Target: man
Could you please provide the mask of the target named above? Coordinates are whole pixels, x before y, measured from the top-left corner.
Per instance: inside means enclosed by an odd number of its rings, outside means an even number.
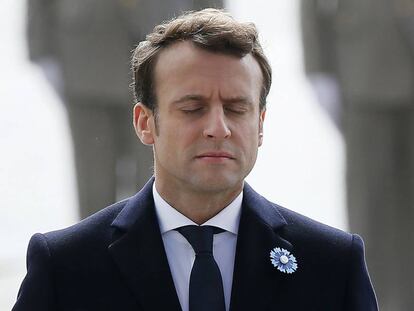
[[[365,265],[362,238],[323,225],[270,202],[255,192],[244,180],[254,165],[258,148],[262,143],[266,99],[271,83],[271,70],[259,43],[256,29],[253,24],[238,22],[222,11],[209,9],[187,14],[157,27],[136,49],[133,57],[134,85],[137,101],[134,111],[134,125],[138,136],[143,143],[154,147],[154,177],[133,197],[115,204],[71,227],[59,231],[35,235],[30,242],[28,253],[28,272],[20,290],[14,310],[240,310],[377,310],[375,297]]]
[[[347,195],[350,229],[362,234],[367,244],[366,257],[378,298],[380,310],[411,310],[414,303],[414,211],[414,16],[414,2],[402,0],[302,0],[302,22],[306,73],[321,94],[332,90],[338,95],[325,99],[328,104],[342,103],[342,125],[347,155]],[[399,262],[396,266],[388,263]]]

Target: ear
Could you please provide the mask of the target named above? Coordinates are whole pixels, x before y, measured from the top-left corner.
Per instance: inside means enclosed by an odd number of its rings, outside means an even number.
[[[148,145],[152,145],[154,142],[155,129],[154,124],[154,117],[152,111],[147,107],[143,104],[139,102],[134,106],[133,111],[133,123],[135,130],[136,134],[143,144]]]
[[[266,112],[266,108],[263,108],[261,112],[260,111],[259,122],[259,135],[258,146],[261,146],[263,142],[263,126],[265,118]]]

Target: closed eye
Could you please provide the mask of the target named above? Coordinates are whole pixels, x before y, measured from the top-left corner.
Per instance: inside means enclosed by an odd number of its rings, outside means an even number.
[[[195,113],[202,112],[203,108],[204,107],[195,107],[193,108],[182,108],[181,111],[186,114],[190,114]]]
[[[226,108],[225,110],[228,112],[238,114],[243,114],[247,112],[247,109],[233,108]]]
[[[250,106],[244,103],[232,103],[224,106],[225,112],[241,115],[244,114],[249,111]]]

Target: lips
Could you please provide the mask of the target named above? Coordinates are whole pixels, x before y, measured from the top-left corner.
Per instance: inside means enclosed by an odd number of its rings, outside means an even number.
[[[223,159],[235,159],[235,157],[231,154],[227,152],[219,152],[215,151],[213,152],[206,152],[196,156],[196,158],[203,159],[218,159],[216,160]]]

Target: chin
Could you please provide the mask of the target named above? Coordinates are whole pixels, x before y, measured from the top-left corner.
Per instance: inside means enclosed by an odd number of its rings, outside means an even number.
[[[193,186],[195,188],[202,192],[219,193],[217,192],[230,191],[235,190],[243,185],[243,178],[238,177],[234,176],[218,176],[218,174],[212,174],[212,176],[206,176],[200,177],[190,178],[190,182]]]

